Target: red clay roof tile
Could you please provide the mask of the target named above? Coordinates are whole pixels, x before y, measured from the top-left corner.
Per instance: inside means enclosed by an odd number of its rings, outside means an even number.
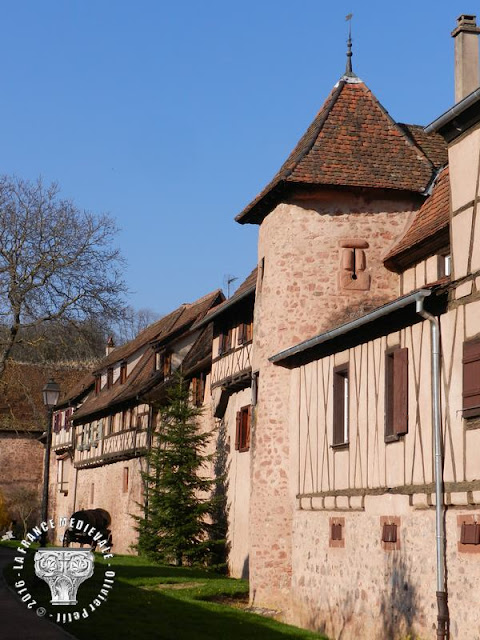
[[[392,267],[399,261],[404,262],[405,253],[412,252],[414,247],[426,242],[441,231],[447,229],[449,224],[450,196],[449,168],[445,167],[438,175],[431,194],[425,201],[417,213],[410,226],[405,233],[391,250],[387,254],[384,259],[387,266]]]
[[[271,182],[235,219],[242,223],[259,223],[280,200],[280,192],[290,184],[342,186],[400,190],[421,193],[426,189],[440,160],[446,152],[445,142],[436,134],[428,136],[414,125],[397,125],[362,81],[346,82],[343,78],[333,90],[312,123]]]

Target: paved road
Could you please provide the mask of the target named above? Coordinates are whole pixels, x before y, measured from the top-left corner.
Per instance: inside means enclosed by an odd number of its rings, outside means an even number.
[[[13,561],[14,550],[5,548],[0,548],[0,640],[72,640],[72,636],[63,632],[60,628],[39,617],[33,612],[29,611],[25,605],[8,589],[2,575],[3,568]]]

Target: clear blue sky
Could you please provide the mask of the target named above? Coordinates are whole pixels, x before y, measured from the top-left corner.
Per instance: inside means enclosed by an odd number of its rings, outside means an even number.
[[[354,69],[396,120],[425,125],[453,104],[453,41],[450,36],[457,15],[480,10],[471,0],[374,1],[276,0],[178,0],[174,3],[160,0],[27,0],[2,3],[0,49],[3,62],[0,101],[1,171],[32,179],[41,174],[46,181],[58,180],[63,194],[84,208],[113,215],[121,228],[118,242],[128,262],[126,280],[132,292],[129,302],[137,308],[148,307],[162,313],[223,285],[225,273],[244,278],[255,264],[257,227],[237,225],[233,219],[274,174],[297,141],[344,70],[347,30],[344,16],[353,11]]]

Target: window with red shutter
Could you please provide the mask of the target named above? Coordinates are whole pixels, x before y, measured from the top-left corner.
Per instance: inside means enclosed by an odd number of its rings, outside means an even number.
[[[127,378],[127,364],[126,362],[122,362],[120,366],[120,382],[121,384],[125,383],[125,382]]]
[[[248,451],[250,446],[250,434],[252,415],[252,405],[244,406],[237,412],[236,421],[236,428],[235,449],[241,452]]]
[[[395,439],[408,432],[408,348],[401,348],[385,353],[385,439]]]
[[[465,342],[463,346],[463,417],[468,418],[480,416],[480,342]]]

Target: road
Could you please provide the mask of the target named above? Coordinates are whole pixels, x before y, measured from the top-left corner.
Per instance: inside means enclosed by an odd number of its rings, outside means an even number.
[[[63,632],[61,628],[39,617],[33,612],[28,610],[26,606],[8,589],[2,574],[4,568],[13,561],[14,550],[0,547],[0,640],[72,640],[73,636]]]

